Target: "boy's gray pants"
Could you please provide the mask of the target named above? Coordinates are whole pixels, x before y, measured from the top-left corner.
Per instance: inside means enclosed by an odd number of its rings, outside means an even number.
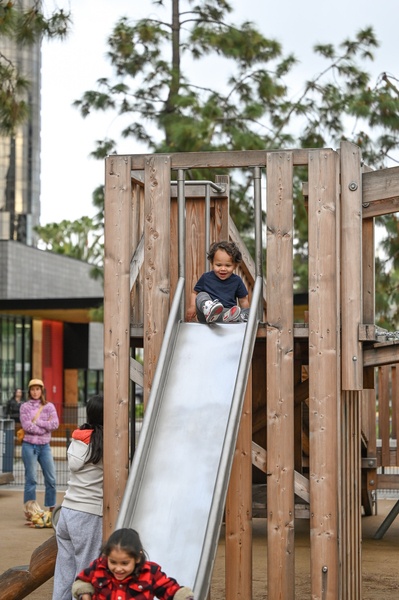
[[[205,317],[203,313],[203,306],[206,301],[212,301],[212,300],[209,294],[205,292],[199,292],[196,297],[196,310],[197,318],[200,323],[206,323]],[[229,309],[224,308],[215,322],[223,322],[223,316]]]

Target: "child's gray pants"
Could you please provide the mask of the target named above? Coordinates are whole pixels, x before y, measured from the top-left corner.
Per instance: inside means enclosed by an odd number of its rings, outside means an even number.
[[[71,587],[78,573],[85,568],[95,559],[99,557],[102,545],[102,517],[89,513],[62,507],[56,527],[56,534],[58,550],[54,576],[53,600],[72,600]]]
[[[209,294],[205,292],[199,292],[196,297],[196,310],[197,318],[200,323],[206,323],[206,319],[203,313],[203,306],[206,301],[212,301],[212,300]],[[215,322],[223,322],[223,316],[229,309],[224,308]]]

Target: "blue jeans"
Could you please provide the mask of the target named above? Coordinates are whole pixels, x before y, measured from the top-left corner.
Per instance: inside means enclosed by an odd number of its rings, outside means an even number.
[[[54,461],[49,443],[43,445],[31,444],[27,442],[22,442],[22,459],[24,464],[25,472],[24,503],[30,500],[36,500],[37,470],[37,464],[38,462],[43,472],[45,487],[45,496],[44,503],[46,507],[54,507],[56,503],[56,473]]]

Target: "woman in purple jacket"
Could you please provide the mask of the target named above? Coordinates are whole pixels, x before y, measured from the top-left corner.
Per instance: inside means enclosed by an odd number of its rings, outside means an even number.
[[[25,433],[22,444],[22,458],[25,470],[24,503],[30,500],[36,500],[37,468],[38,462],[43,472],[45,487],[44,505],[51,511],[56,503],[56,470],[50,446],[51,432],[59,427],[59,420],[54,404],[45,400],[43,380],[33,379],[29,382],[28,391],[28,401],[21,406],[20,413],[20,422]]]

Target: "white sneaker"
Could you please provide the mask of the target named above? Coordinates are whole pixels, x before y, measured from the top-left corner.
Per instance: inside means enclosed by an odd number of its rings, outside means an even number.
[[[223,323],[229,323],[237,321],[239,319],[241,311],[240,307],[236,306],[232,306],[228,311],[224,313],[223,318]]]
[[[214,301],[209,300],[204,303],[203,309],[203,313],[205,317],[207,323],[212,323],[217,320],[219,316],[223,310],[223,305],[216,298]]]

